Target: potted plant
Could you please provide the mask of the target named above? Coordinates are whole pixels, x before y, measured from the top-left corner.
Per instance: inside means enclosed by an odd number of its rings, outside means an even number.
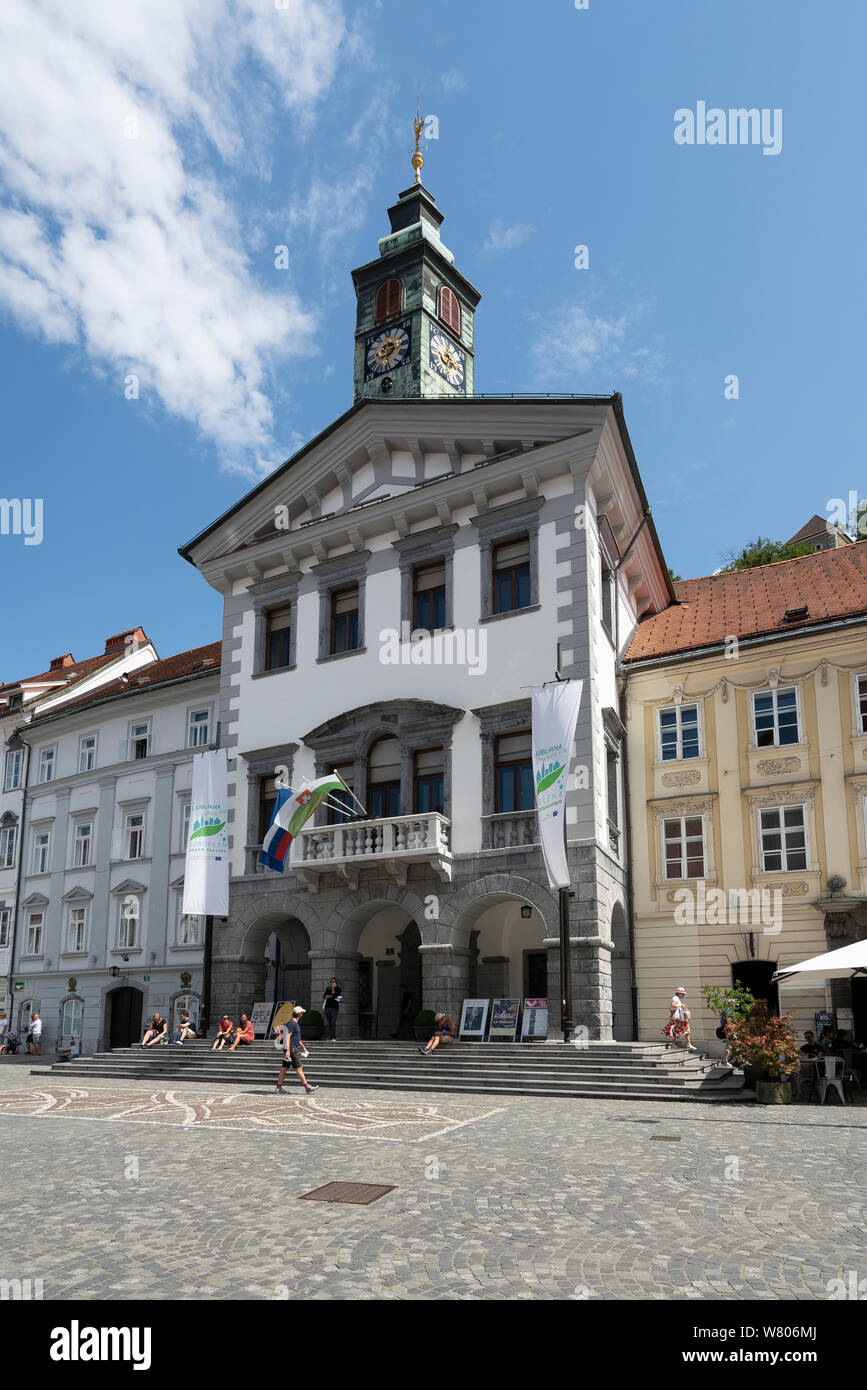
[[[323,1023],[322,1014],[315,1010],[308,1010],[300,1017],[300,1023],[303,1039],[316,1040],[322,1037]]]
[[[416,1039],[421,1042],[427,1042],[433,1034],[436,1018],[435,1011],[428,1009],[422,1009],[416,1014],[414,1022],[414,1031]]]
[[[766,1104],[788,1104],[791,1099],[791,1076],[798,1070],[800,1058],[797,1042],[789,1025],[789,1015],[779,1017],[770,1014],[767,1003],[760,1000],[755,1002],[746,1017],[726,1025],[731,1057],[739,1065],[753,1069],[757,1077],[756,1086],[757,1101]]]

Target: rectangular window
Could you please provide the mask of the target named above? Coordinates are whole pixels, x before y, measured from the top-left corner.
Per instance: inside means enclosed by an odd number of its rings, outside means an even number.
[[[683,704],[673,707],[659,710],[660,761],[666,761],[700,757],[700,747],[698,713],[698,704]]]
[[[86,925],[87,909],[83,907],[70,908],[67,941],[67,953],[80,953],[85,950],[86,942]]]
[[[611,571],[603,559],[600,569],[600,589],[601,613],[603,624],[609,635],[613,636],[613,584]]]
[[[149,757],[151,736],[150,729],[150,721],[131,724],[129,738],[129,759],[134,760],[144,759]]]
[[[665,879],[699,879],[705,877],[704,823],[702,816],[666,819],[663,823]]]
[[[14,866],[17,831],[17,826],[8,826],[0,831],[0,868],[10,868]]]
[[[494,613],[504,613],[530,606],[530,547],[529,536],[494,546],[492,554],[493,576],[493,597]]]
[[[0,910],[0,949],[8,947],[10,943],[11,925],[11,909],[5,908]]]
[[[765,872],[803,870],[807,869],[806,829],[805,806],[801,805],[760,810],[759,817],[762,867]]]
[[[416,813],[437,812],[442,813],[444,808],[443,749],[438,747],[417,752],[415,756],[414,782],[415,794],[415,809]]]
[[[143,812],[126,813],[124,820],[124,849],[123,858],[130,860],[143,858],[144,854],[145,817]]]
[[[331,655],[358,649],[358,586],[353,587],[333,592],[331,599],[332,616],[331,621]]]
[[[190,824],[191,808],[191,801],[185,801],[182,806],[181,819],[181,831],[179,848],[180,852],[185,853],[188,846]]]
[[[10,791],[20,789],[21,781],[23,750],[19,749],[7,750],[5,762],[4,791]]]
[[[495,744],[495,812],[501,813],[532,810],[535,805],[532,760],[531,731],[497,737]]]
[[[781,746],[796,744],[800,741],[796,689],[791,687],[753,695],[755,742],[757,748]]]
[[[413,625],[414,629],[432,632],[445,627],[445,562],[439,562],[433,565],[417,568],[413,573]]]
[[[96,762],[96,751],[97,739],[96,735],[89,735],[80,737],[79,744],[79,772],[88,772],[94,770]]]
[[[291,662],[292,605],[288,604],[269,611],[267,615],[265,654],[265,670],[274,670],[287,667]]]
[[[28,917],[26,944],[26,955],[41,955],[42,949],[43,916],[41,912],[31,912]]]
[[[92,861],[92,832],[93,828],[91,822],[80,822],[75,825],[73,848],[73,867],[85,867],[90,865]]]
[[[607,747],[606,752],[607,813],[609,822],[615,829],[619,828],[620,821],[619,810],[618,765],[619,760],[617,751],[611,747]]]
[[[31,872],[36,875],[48,872],[48,866],[50,839],[50,831],[34,833],[32,868]]]
[[[120,905],[118,937],[118,950],[128,950],[133,948],[137,945],[138,933],[138,903],[135,899],[135,913],[131,912],[128,906],[122,901]]]
[[[277,776],[273,777],[260,779],[259,808],[259,845],[263,841],[271,822],[277,798]]]
[[[861,675],[856,678],[857,726],[857,732],[861,734],[867,733],[867,675]]]
[[[67,1037],[80,1042],[81,1038],[83,1014],[83,1001],[76,999],[69,999],[64,1002],[62,1013],[61,1028],[61,1039]]]
[[[336,791],[329,795],[328,802],[333,803],[326,806],[328,824],[341,824],[355,816],[360,814],[359,809],[348,792]],[[336,764],[335,770],[348,789],[352,789],[354,785],[354,764]]]
[[[55,775],[56,753],[56,747],[41,749],[40,756],[38,774],[38,781],[40,784],[52,781]]]
[[[208,709],[192,711],[189,716],[188,737],[188,748],[197,748],[206,746],[209,741],[210,711]]]
[[[197,915],[185,914],[181,911],[179,915],[177,937],[177,944],[181,946],[198,946],[202,939],[202,932],[203,918]],[[179,900],[182,906],[182,894]]]

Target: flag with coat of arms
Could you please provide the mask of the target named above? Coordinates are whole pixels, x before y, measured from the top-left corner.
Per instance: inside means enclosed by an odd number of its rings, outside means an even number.
[[[284,787],[279,788],[270,824],[264,838],[258,862],[278,872],[284,872],[289,849],[292,841],[328,795],[337,792],[348,792],[348,788],[335,772],[309,783],[304,783],[296,792]]]

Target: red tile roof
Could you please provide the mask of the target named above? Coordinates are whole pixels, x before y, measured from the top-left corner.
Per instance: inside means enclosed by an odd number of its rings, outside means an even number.
[[[170,682],[194,675],[204,675],[219,672],[221,657],[221,642],[215,642],[180,654],[159,660],[130,673],[127,679],[119,678],[99,687],[76,699],[68,700],[61,706],[46,712],[42,718],[54,717],[58,714],[77,710],[102,700],[121,695],[138,695]],[[37,726],[41,718],[34,718],[30,727]]]
[[[122,653],[112,652],[83,660],[30,677],[0,684],[0,695],[10,691],[16,691],[23,686],[46,684],[55,685],[61,687],[69,682],[90,674],[113,661],[117,660]]]
[[[796,630],[840,618],[867,615],[867,540],[850,545],[746,570],[675,582],[675,589],[679,602],[641,622],[624,657],[629,662],[659,657],[723,643],[728,636],[744,638]],[[807,614],[787,623],[785,613],[806,606]]]

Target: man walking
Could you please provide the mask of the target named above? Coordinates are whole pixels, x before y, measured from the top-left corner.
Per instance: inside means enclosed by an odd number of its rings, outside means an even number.
[[[331,978],[323,999],[323,1009],[325,1021],[330,1042],[336,1041],[336,1034],[339,1005],[342,999],[341,989],[335,977]]]
[[[303,1059],[304,1053],[299,1020],[305,1011],[303,1006],[298,1005],[294,1008],[291,1020],[286,1026],[285,1051],[276,1087],[276,1094],[283,1094],[283,1084],[287,1071],[292,1067],[308,1095],[318,1087],[307,1082],[303,1069]]]

